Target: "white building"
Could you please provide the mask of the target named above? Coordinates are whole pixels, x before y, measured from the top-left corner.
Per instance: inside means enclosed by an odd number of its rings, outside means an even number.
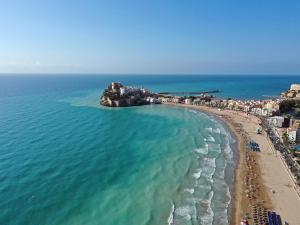
[[[127,89],[125,87],[121,87],[120,90],[120,94],[123,95],[127,93]]]
[[[288,136],[289,140],[295,142],[296,140],[297,134],[297,130],[293,130],[288,132]]]
[[[284,117],[278,116],[273,116],[275,117],[271,117],[268,119],[269,123],[276,127],[282,127],[284,121]]]
[[[191,99],[188,98],[184,100],[184,103],[187,104],[191,104]]]
[[[173,103],[179,103],[179,98],[173,98]]]
[[[291,91],[295,91],[299,92],[300,90],[300,84],[292,84],[290,88]]]
[[[299,129],[292,130],[288,132],[288,136],[290,141],[299,142],[300,142],[300,129],[298,128]]]
[[[159,101],[163,103],[167,103],[170,102],[170,99],[165,97],[161,97],[160,96]]]

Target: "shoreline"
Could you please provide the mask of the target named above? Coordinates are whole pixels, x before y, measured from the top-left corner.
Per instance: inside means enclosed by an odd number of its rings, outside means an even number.
[[[233,134],[236,141],[235,146],[235,150],[234,154],[236,158],[234,175],[233,182],[231,189],[231,199],[229,217],[229,224],[232,225],[240,224],[244,214],[248,209],[249,202],[246,197],[244,193],[246,189],[243,181],[246,174],[246,148],[248,135],[244,132],[242,126],[235,121],[232,115],[228,115],[228,112],[222,111],[218,111],[215,109],[203,106],[186,105],[182,104],[167,103],[162,105],[178,107],[188,108],[209,114],[224,123],[232,134]],[[265,202],[264,206],[268,206],[268,208],[272,208],[272,206],[265,194],[265,190],[261,190],[263,196],[265,196],[263,199]],[[259,181],[260,185],[262,185],[262,181]]]
[[[240,136],[235,128],[234,129],[233,121],[229,121],[229,118],[225,118],[213,112],[209,108],[205,108],[200,106],[187,105],[170,103],[164,103],[163,105],[193,109],[210,115],[223,122],[234,136],[236,141],[235,146],[235,154],[237,162],[236,161],[233,182],[231,189],[231,204],[229,216],[229,221],[228,221],[230,225],[234,225],[239,224],[242,217],[241,207],[242,195],[242,185],[241,183],[243,166],[244,166],[243,160],[240,159],[244,157],[244,152],[239,150],[242,148],[243,142],[241,135]]]
[[[255,116],[247,114],[243,112],[226,110],[220,110],[205,106],[188,105],[182,104],[166,103],[165,105],[182,107],[197,110],[212,115],[224,122],[235,136],[237,142],[236,145],[237,160],[234,177],[234,182],[232,190],[231,210],[229,220],[230,225],[240,224],[244,216],[248,217],[248,223],[253,224],[255,218],[263,218],[267,211],[273,211],[280,215],[283,225],[285,221],[293,225],[300,225],[300,197],[295,187],[293,179],[289,175],[288,169],[284,164],[280,155],[275,151],[273,145],[265,131],[261,134],[256,134],[256,129],[260,123],[260,119]],[[255,152],[247,149],[250,139],[260,145],[260,152]]]

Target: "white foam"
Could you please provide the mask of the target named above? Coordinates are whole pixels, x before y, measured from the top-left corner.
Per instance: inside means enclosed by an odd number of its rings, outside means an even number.
[[[222,133],[221,132],[220,128],[216,128],[215,130],[214,128],[212,132],[218,134]]]
[[[201,177],[202,169],[198,168],[200,169],[196,169],[198,170],[194,173],[193,172],[193,177],[196,177],[194,178],[199,179]]]
[[[189,221],[191,220],[193,214],[195,214],[195,208],[191,206],[182,206],[178,208],[175,211],[176,215],[178,215],[184,218]]]
[[[200,211],[199,219],[198,223],[205,225],[212,225],[213,223],[222,224],[228,224],[228,208],[230,204],[231,200],[231,196],[229,187],[224,179],[225,175],[225,171],[228,166],[228,162],[230,162],[233,158],[233,150],[230,145],[236,141],[233,137],[232,134],[223,123],[219,123],[217,119],[213,117],[209,117],[214,124],[212,127],[205,127],[206,135],[204,141],[206,142],[205,146],[199,146],[201,147],[194,150],[194,151],[199,154],[201,165],[202,170],[201,175],[201,179],[196,179],[195,194],[188,197],[197,197],[198,191],[210,193],[204,197],[206,199],[198,198],[195,199],[196,203],[200,205],[199,213]],[[224,201],[215,203],[213,199],[214,193],[212,190],[213,185],[219,185],[225,198],[224,197]],[[221,154],[224,156],[225,164],[226,165],[222,165],[222,168],[216,168],[216,158],[209,158],[208,152]],[[218,212],[213,212],[212,208],[214,204],[218,204]],[[207,179],[209,182],[202,183],[202,178]],[[193,176],[198,177],[198,173],[194,173]],[[212,178],[218,171],[218,176]],[[223,142],[221,144],[217,144],[219,140]],[[220,180],[223,184],[221,186]],[[220,201],[217,198],[216,201]]]
[[[201,217],[201,221],[203,225],[212,225],[213,221],[214,213],[211,207],[211,204],[214,193],[212,190],[209,194],[209,196],[207,200],[205,200],[201,201],[205,204],[207,209],[205,215]]]
[[[200,224],[207,225],[212,225],[213,221],[213,218],[214,214],[212,210],[211,209],[208,213],[201,217],[201,221],[202,223]]]
[[[211,188],[210,184],[209,186],[207,185],[202,184],[198,184],[197,186],[200,190],[201,188],[201,191],[210,190]],[[199,201],[198,202],[199,204]]]
[[[229,160],[227,159],[232,159],[233,157],[233,152],[231,148],[229,140],[226,138],[226,141],[224,149],[224,154],[226,159]]]
[[[184,189],[184,191],[189,192],[191,194],[193,194],[195,190],[194,188],[188,188]]]
[[[204,164],[203,169],[202,173],[203,171],[203,176],[207,178],[210,182],[213,182],[213,174],[215,173],[216,163],[216,159],[214,158],[204,158]]]
[[[215,138],[212,136],[208,136],[206,140],[210,142],[215,142]]]
[[[204,163],[206,167],[215,168],[216,166],[216,158],[209,158],[205,157],[204,159]]]
[[[236,140],[233,138],[231,132],[230,132],[227,130],[222,126],[220,127],[219,128],[221,132],[221,134],[225,135],[227,140],[230,142],[228,143],[235,143]]]
[[[206,155],[207,153],[208,155],[208,144],[206,143],[204,147],[195,149],[195,152]]]
[[[175,206],[176,205],[172,204],[172,209],[171,207],[170,213],[168,219],[168,225],[173,225],[174,223],[174,216]]]
[[[227,201],[227,206],[230,204],[231,200],[231,195],[229,187],[227,185],[226,191],[226,195],[229,199],[228,203]]]
[[[224,203],[224,209],[223,211],[219,211],[218,214],[218,220],[219,224],[227,224],[228,222],[228,208],[231,201],[230,190],[229,192],[229,188],[227,185],[226,190],[226,196],[230,199],[222,204],[223,205]]]
[[[213,152],[217,152],[220,153],[221,151],[221,145],[216,143],[209,143],[208,145],[209,149],[215,151]]]
[[[221,130],[218,126],[217,128],[207,127],[209,128],[205,128],[205,130],[211,133],[220,134],[221,134]],[[226,133],[225,130],[226,129],[222,129],[224,130],[224,135]]]

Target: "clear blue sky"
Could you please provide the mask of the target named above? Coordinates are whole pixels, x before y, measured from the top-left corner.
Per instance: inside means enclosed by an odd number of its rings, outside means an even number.
[[[186,1],[180,0],[122,0],[118,1],[110,0],[105,1],[71,0],[67,1],[61,0],[13,0],[0,2],[0,72],[49,73],[168,73],[228,74],[300,74],[300,0],[190,0]]]

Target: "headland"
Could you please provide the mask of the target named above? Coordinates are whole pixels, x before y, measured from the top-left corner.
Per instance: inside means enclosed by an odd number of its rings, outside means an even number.
[[[112,82],[103,92],[100,98],[100,105],[111,107],[123,107],[138,106],[150,104],[158,104],[168,102],[171,100],[174,103],[179,103],[183,101],[187,103],[195,102],[196,98],[198,101],[210,101],[214,96],[209,94],[217,93],[221,91],[217,90],[197,92],[167,92],[155,93],[148,90],[149,89],[127,86],[126,86],[119,82]],[[187,94],[191,94],[188,98],[184,97],[174,96],[174,94],[181,94],[179,95]],[[193,95],[197,95],[197,98],[195,96]]]
[[[136,106],[150,104],[149,97],[150,99],[153,94],[146,89],[142,88],[128,87],[118,82],[112,82],[104,91],[100,99],[100,104],[104,106],[111,107],[123,107]]]

